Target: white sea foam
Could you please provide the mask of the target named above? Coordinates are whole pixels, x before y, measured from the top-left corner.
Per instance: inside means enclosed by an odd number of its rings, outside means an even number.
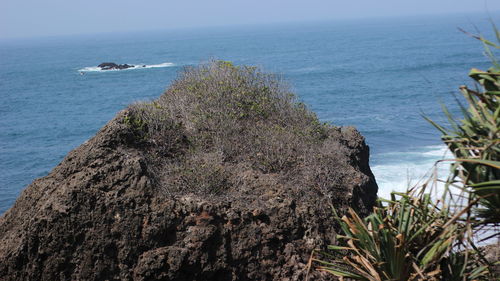
[[[440,158],[441,159],[446,156],[450,156],[451,154],[447,152],[449,152],[447,147],[443,145],[438,145],[440,146],[430,146],[426,147],[426,152],[425,150],[422,154],[427,157],[437,157],[439,161]]]
[[[157,68],[170,67],[175,66],[175,64],[170,62],[164,62],[166,63],[154,64],[150,65],[140,64],[134,64],[134,66],[133,67],[121,70],[116,69],[110,70],[101,70],[101,68],[96,66],[85,67],[78,70],[80,72],[102,72],[119,71],[141,69]]]
[[[405,192],[407,188],[422,184],[431,176],[435,176],[440,179],[445,180],[449,174],[450,162],[446,161],[437,163],[436,170],[433,165],[439,160],[453,158],[446,146],[428,146],[418,151],[402,152],[394,152],[376,155],[375,156],[378,164],[371,167],[377,181],[379,187],[378,196],[389,200],[391,191],[396,191]],[[491,244],[496,241],[491,239],[480,242],[478,241],[499,232],[498,229],[492,228],[484,230],[475,237],[476,244],[480,246]],[[437,183],[436,185],[428,189],[434,199],[441,198],[444,188],[444,183]],[[449,187],[453,194],[458,194],[462,191],[458,188]],[[455,196],[455,199],[459,198]]]
[[[86,67],[81,69],[77,70],[80,72],[98,72],[102,70],[98,67]]]
[[[147,65],[144,67],[140,66],[139,68],[157,68],[168,67],[175,66],[175,64],[174,63],[166,62],[164,63],[152,65]]]
[[[417,151],[403,152],[394,152],[376,155],[377,164],[371,167],[376,178],[379,189],[378,196],[384,198],[390,198],[391,191],[404,191],[408,188],[423,183],[434,172],[439,178],[444,179],[448,175],[450,162],[441,162],[437,164],[437,169],[433,169],[437,161],[451,156],[447,150],[446,146],[428,146]],[[439,185],[435,191],[439,193],[443,186]]]

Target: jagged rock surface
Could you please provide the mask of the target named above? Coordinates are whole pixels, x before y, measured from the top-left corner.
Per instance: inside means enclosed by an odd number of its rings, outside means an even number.
[[[102,69],[100,70],[121,70],[134,67],[134,65],[122,64],[118,64],[111,62],[105,62],[98,65],[98,67]]]
[[[122,111],[92,138],[70,153],[48,176],[36,180],[24,190],[13,207],[0,218],[0,280],[303,280],[306,273],[306,264],[312,250],[335,242],[335,228],[332,222],[331,204],[342,210],[353,204],[366,213],[374,203],[377,187],[368,164],[368,149],[362,136],[352,128],[339,129],[339,143],[347,151],[344,172],[342,190],[325,194],[317,190],[292,188],[280,181],[278,175],[260,173],[251,169],[239,175],[240,184],[223,194],[206,196],[189,192],[170,194],[159,192],[160,188],[147,157],[148,150],[132,144],[133,135],[130,129],[123,121],[126,112]]]

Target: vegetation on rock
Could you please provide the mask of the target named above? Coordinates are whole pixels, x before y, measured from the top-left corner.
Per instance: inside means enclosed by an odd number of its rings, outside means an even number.
[[[249,168],[264,174],[276,174],[286,181],[293,181],[297,187],[315,189],[319,192],[338,189],[346,171],[337,168],[341,162],[346,161],[348,152],[342,144],[347,144],[349,140],[342,140],[340,128],[319,121],[315,114],[302,103],[298,102],[296,96],[290,92],[287,85],[279,76],[262,72],[256,67],[236,66],[226,61],[212,61],[198,67],[187,68],[166,92],[158,100],[137,103],[129,107],[129,112],[124,121],[133,129],[136,142],[141,145],[149,147],[156,157],[151,161],[160,161],[162,182],[166,192],[200,192],[210,194],[219,194],[232,186],[236,186],[237,174]]]

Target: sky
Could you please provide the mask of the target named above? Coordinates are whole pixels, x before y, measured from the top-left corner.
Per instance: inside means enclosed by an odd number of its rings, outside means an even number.
[[[472,12],[493,13],[500,11],[500,0],[343,0],[177,0],[20,0],[0,0],[0,38],[36,37],[114,32],[173,29],[216,26],[257,24],[327,20],[392,17],[401,17],[419,15],[464,13]]]

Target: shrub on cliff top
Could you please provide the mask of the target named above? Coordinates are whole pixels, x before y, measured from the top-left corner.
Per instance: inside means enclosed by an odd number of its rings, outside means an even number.
[[[256,67],[236,66],[229,62],[221,61],[213,61],[197,67],[189,67],[175,80],[170,88],[156,101],[138,103],[130,106],[125,122],[132,128],[137,141],[144,147],[149,147],[154,158],[162,162],[161,169],[163,184],[168,192],[181,190],[200,191],[215,193],[228,189],[236,183],[241,186],[241,174],[248,170],[262,174],[276,174],[295,186],[315,188],[319,190],[332,189],[342,184],[342,163],[349,161],[345,146],[340,143],[340,129],[320,121],[304,104],[299,102],[279,76],[262,72]]]

